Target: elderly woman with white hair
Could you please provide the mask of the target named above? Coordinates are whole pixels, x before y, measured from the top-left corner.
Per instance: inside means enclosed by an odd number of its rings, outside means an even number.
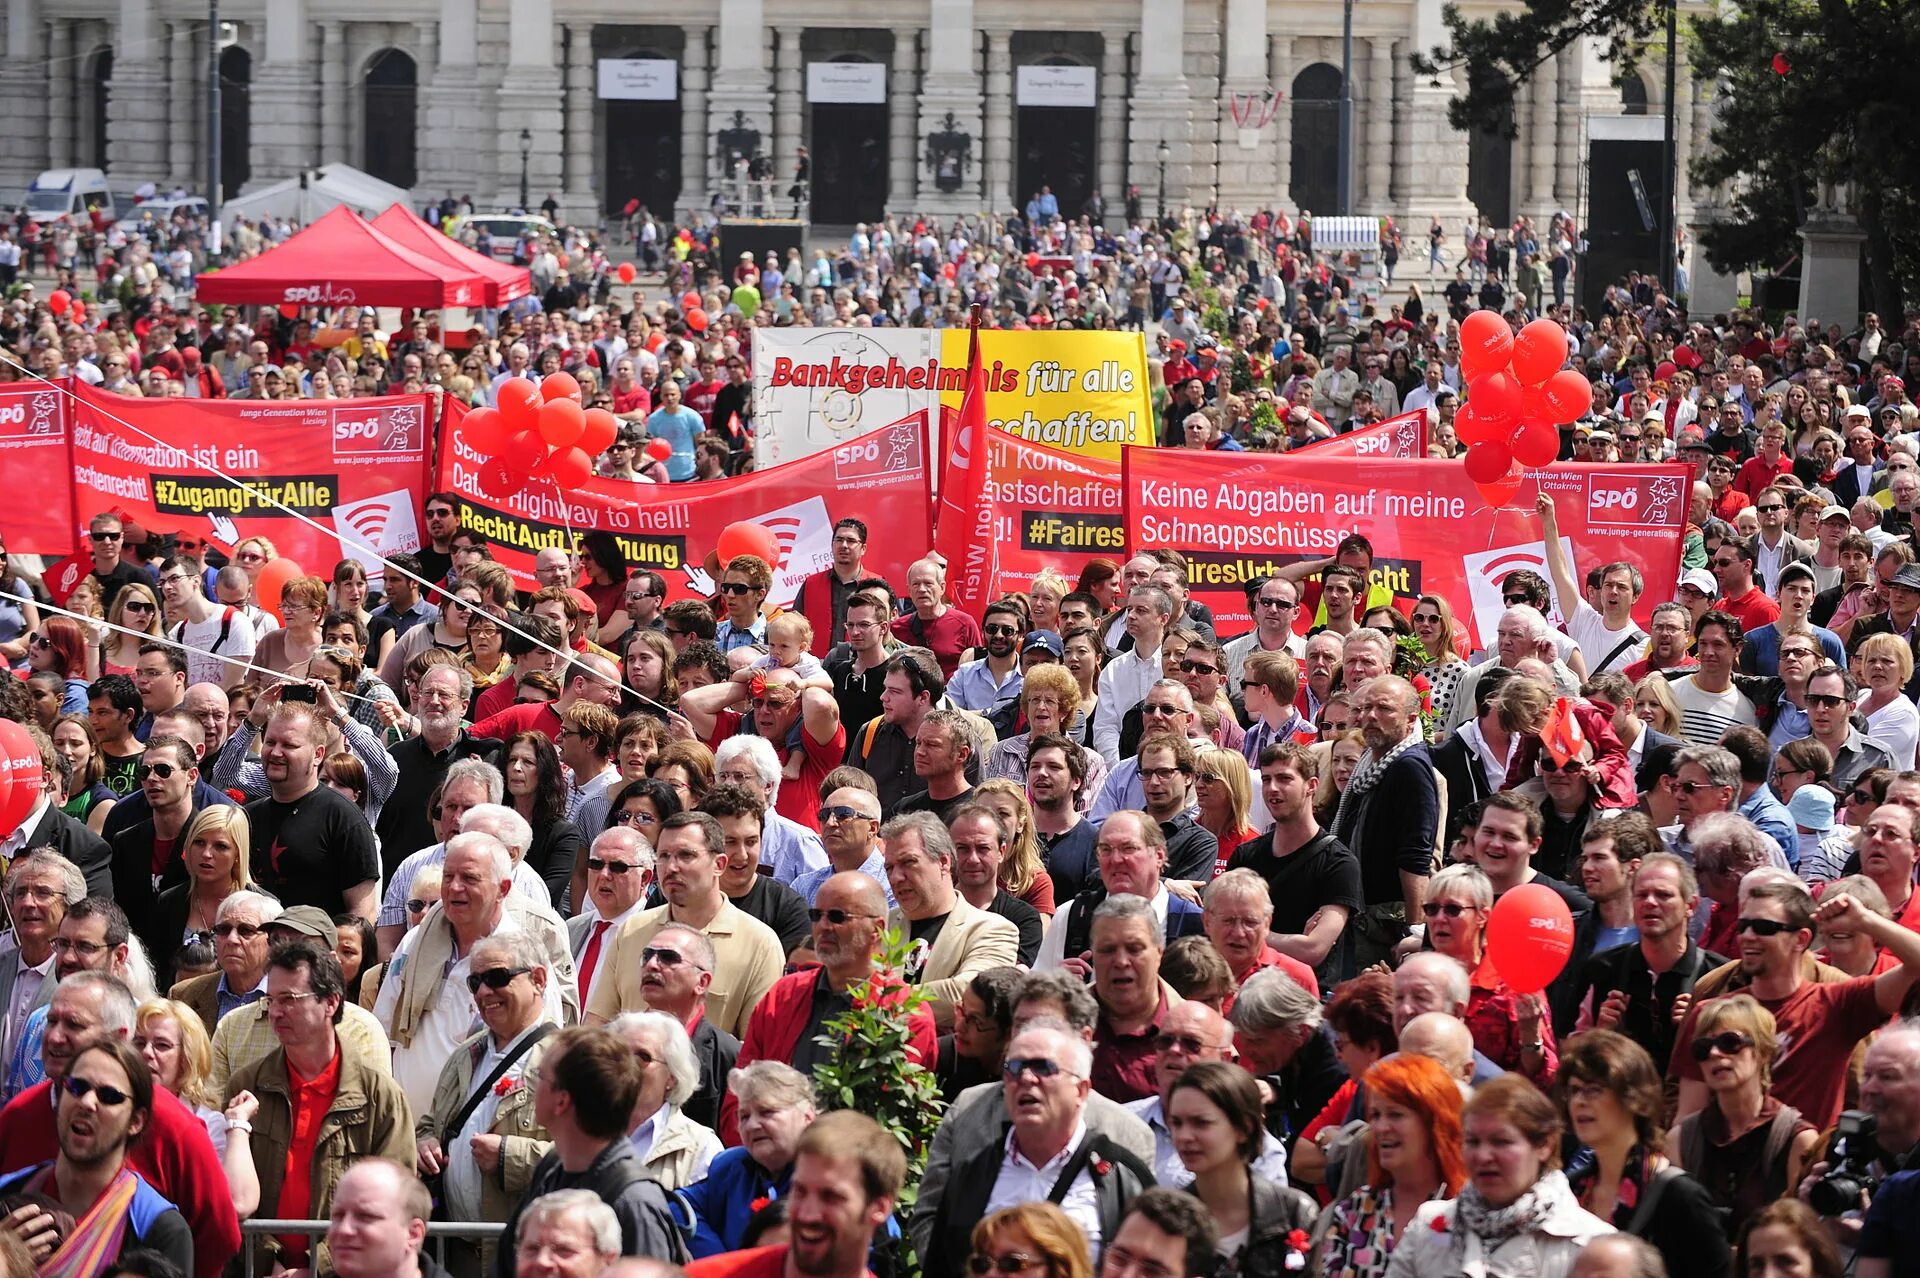
[[[630,1122],[630,1137],[647,1175],[672,1192],[705,1178],[710,1164],[723,1148],[715,1132],[687,1117],[682,1108],[698,1088],[700,1072],[687,1030],[678,1019],[660,1012],[633,1012],[616,1017],[607,1027],[629,1046],[642,1068],[642,1087]]]
[[[513,1271],[515,1278],[594,1278],[620,1258],[622,1251],[622,1231],[614,1210],[590,1190],[563,1189],[542,1196],[529,1204],[519,1221]]]
[[[1242,1064],[1263,1084],[1263,1089],[1284,1100],[1288,1134],[1298,1134],[1322,1111],[1348,1077],[1338,1058],[1331,1032],[1324,1024],[1320,1000],[1279,968],[1266,968],[1252,974],[1241,987],[1226,1017],[1234,1030]]]
[[[715,752],[715,782],[742,785],[758,796],[766,806],[762,821],[760,859],[776,882],[789,886],[804,873],[828,867],[828,858],[820,834],[774,810],[783,777],[783,767],[770,741],[757,735],[737,735],[724,740]]]
[[[738,1121],[743,1145],[725,1149],[709,1165],[707,1177],[680,1191],[678,1195],[694,1219],[689,1251],[698,1259],[738,1249],[753,1215],[755,1200],[783,1197],[787,1193],[801,1135],[817,1116],[818,1106],[810,1078],[787,1064],[771,1060],[760,1060],[732,1071],[728,1086],[738,1101]]]
[[[1423,904],[1427,938],[1434,951],[1458,962],[1469,973],[1470,997],[1463,1018],[1473,1034],[1477,1050],[1503,1069],[1521,1072],[1542,1087],[1551,1082],[1559,1058],[1543,994],[1519,994],[1509,988],[1487,960],[1487,924],[1494,902],[1493,886],[1486,873],[1474,864],[1455,864],[1444,867],[1427,881]]]

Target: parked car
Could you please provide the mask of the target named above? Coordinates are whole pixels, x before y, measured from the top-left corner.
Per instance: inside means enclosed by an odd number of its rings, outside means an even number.
[[[450,227],[450,235],[461,243],[471,247],[476,245],[480,232],[483,228],[490,239],[490,255],[500,261],[509,262],[513,259],[514,246],[521,238],[530,234],[543,235],[557,238],[558,232],[553,223],[541,216],[503,213],[478,213],[455,218]]]

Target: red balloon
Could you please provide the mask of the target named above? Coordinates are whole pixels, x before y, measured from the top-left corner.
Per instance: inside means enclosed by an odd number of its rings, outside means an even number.
[[[495,500],[507,500],[518,494],[525,486],[527,477],[512,470],[504,459],[496,457],[483,465],[479,473],[478,482],[483,494]]]
[[[539,433],[548,444],[556,448],[567,448],[577,442],[585,430],[584,412],[578,403],[572,399],[556,398],[541,405],[538,415]]]
[[[1514,339],[1511,360],[1511,373],[1523,386],[1539,386],[1567,363],[1568,353],[1565,330],[1556,322],[1542,317],[1526,325]]]
[[[1518,419],[1526,406],[1522,386],[1509,374],[1497,371],[1484,374],[1470,384],[1468,401],[1475,406],[1484,419],[1507,425]]]
[[[618,421],[607,409],[593,408],[585,411],[583,432],[578,441],[578,446],[591,455],[596,455],[604,451],[617,438],[619,425]]]
[[[1497,312],[1482,309],[1471,312],[1460,324],[1460,334],[1462,349],[1461,366],[1464,375],[1470,383],[1483,375],[1507,368],[1513,352],[1514,339],[1510,326]]]
[[[503,382],[495,393],[495,406],[511,431],[531,430],[537,427],[539,407],[543,401],[537,384],[526,378],[516,377]]]
[[[278,306],[278,313],[284,318],[290,320],[298,319],[300,312],[300,308],[297,304],[287,303]]]
[[[546,441],[537,430],[517,430],[510,435],[500,458],[510,472],[523,477],[532,475],[546,459],[548,448]]]
[[[0,829],[14,830],[32,809],[43,789],[43,771],[40,751],[23,725],[11,720],[0,720],[0,788]]]
[[[503,450],[510,432],[500,413],[492,408],[481,407],[468,411],[462,423],[468,445],[483,458],[497,457]]]
[[[1549,419],[1557,424],[1572,423],[1592,407],[1592,387],[1584,375],[1573,369],[1564,369],[1552,375],[1541,389],[1550,410]]]
[[[708,326],[709,318],[706,312],[697,306],[686,311],[685,319],[687,327],[694,332],[705,332]]]
[[[281,620],[281,594],[285,586],[294,579],[304,576],[304,571],[297,562],[285,557],[279,557],[267,563],[254,580],[254,598],[257,605]]]
[[[1475,485],[1483,500],[1491,507],[1497,510],[1506,506],[1523,487],[1525,472],[1516,462],[1504,476],[1495,482]]]
[[[662,438],[652,438],[645,447],[645,455],[650,461],[659,462],[666,462],[672,455],[672,445],[666,440]]]
[[[542,400],[549,402],[564,398],[578,403],[582,396],[581,387],[573,376],[564,372],[556,372],[543,378],[539,384],[539,389]]]
[[[1773,56],[1770,63],[1771,69],[1775,75],[1783,77],[1789,74],[1792,69],[1792,64],[1785,52],[1776,52]]]
[[[1505,475],[1513,463],[1513,452],[1506,443],[1496,440],[1484,440],[1468,449],[1464,463],[1467,476],[1477,484],[1493,483]]]
[[[758,524],[746,520],[726,525],[716,542],[716,553],[723,567],[740,555],[754,555],[764,560],[771,566],[777,568],[780,562],[778,539],[772,531]]]
[[[1558,458],[1560,440],[1558,433],[1554,426],[1543,420],[1530,420],[1523,423],[1514,433],[1511,440],[1511,449],[1514,459],[1524,467],[1539,467],[1548,465]]]
[[[1570,910],[1562,897],[1542,884],[1529,883],[1508,890],[1495,904],[1487,921],[1487,955],[1504,984],[1515,993],[1530,994],[1543,990],[1559,975],[1572,953],[1574,934]]]
[[[1486,417],[1472,404],[1465,404],[1458,409],[1454,421],[1455,434],[1460,442],[1470,446],[1489,440],[1497,440],[1503,437],[1505,432],[1503,425]]]
[[[1679,344],[1673,349],[1672,356],[1673,362],[1679,366],[1690,370],[1699,367],[1702,361],[1696,352],[1689,346],[1685,344]]]
[[[699,293],[695,291],[689,291],[680,298],[682,311],[689,311],[699,308],[702,300]]]
[[[592,457],[579,447],[567,447],[556,450],[549,456],[544,464],[542,473],[564,491],[575,489],[585,482],[592,473]]]
[[[47,297],[47,303],[50,311],[57,316],[64,315],[70,307],[73,301],[72,294],[62,289],[56,289]]]
[[[637,273],[633,263],[629,262],[621,262],[616,271],[617,277],[622,284],[631,284],[635,280]]]

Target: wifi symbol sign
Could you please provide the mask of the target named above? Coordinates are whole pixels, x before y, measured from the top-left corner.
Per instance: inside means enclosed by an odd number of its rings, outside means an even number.
[[[1512,571],[1524,569],[1539,572],[1545,565],[1544,554],[1536,554],[1528,552],[1506,554],[1482,564],[1482,572],[1487,580],[1496,583]]]
[[[774,534],[779,547],[782,565],[789,561],[803,528],[803,521],[793,514],[763,520],[761,524]]]
[[[377,547],[382,545],[382,537],[391,519],[391,511],[385,504],[375,503],[359,507],[346,516],[346,521],[352,532],[369,545]]]

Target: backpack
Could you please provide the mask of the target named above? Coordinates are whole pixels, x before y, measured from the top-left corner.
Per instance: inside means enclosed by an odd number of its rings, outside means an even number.
[[[214,643],[208,648],[208,652],[216,654],[220,652],[230,634],[233,620],[239,611],[235,606],[226,606],[223,610],[219,633]],[[175,626],[171,638],[175,644],[184,644],[184,633],[187,623],[183,621]]]

